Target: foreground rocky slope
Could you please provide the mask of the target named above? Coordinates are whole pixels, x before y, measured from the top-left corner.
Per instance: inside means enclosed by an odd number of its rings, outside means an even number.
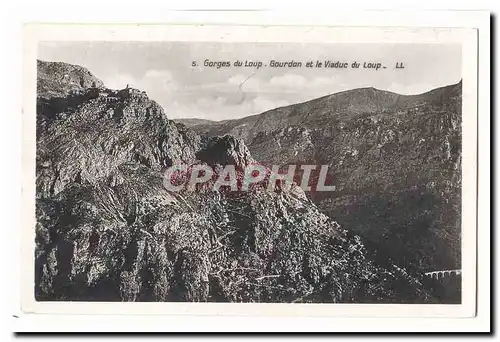
[[[253,160],[243,141],[227,136],[202,143],[194,132],[168,119],[162,109],[144,93],[134,89],[110,90],[83,68],[62,63],[38,62],[36,246],[35,294],[38,300],[174,301],[311,302],[436,302],[422,286],[421,279],[396,266],[381,268],[372,261],[359,238],[345,230],[325,215],[296,187],[291,192],[273,191],[257,188],[249,192],[215,192],[205,188],[194,191],[168,192],[163,185],[163,169],[176,163],[194,164],[205,163],[217,167],[231,162],[241,167]],[[75,71],[79,86],[67,81],[68,71]]]
[[[379,264],[384,265],[395,263],[418,272],[440,269],[460,269],[461,139],[461,82],[419,95],[405,96],[370,88],[352,90],[240,119],[220,122],[198,122],[191,120],[186,124],[204,136],[215,136],[229,133],[245,140],[254,158],[264,164],[299,164],[329,165],[330,178],[337,190],[329,193],[307,193],[324,213],[338,221],[341,225],[360,235]]]

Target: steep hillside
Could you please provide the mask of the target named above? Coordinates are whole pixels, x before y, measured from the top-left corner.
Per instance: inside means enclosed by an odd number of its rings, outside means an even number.
[[[278,109],[241,119],[193,126],[201,135],[214,136],[228,133],[244,139],[255,159],[262,164],[309,164],[330,166],[329,178],[336,187],[336,191],[328,193],[314,192],[307,194],[323,212],[362,237],[378,262],[385,264],[394,262],[420,272],[436,269],[452,269],[460,267],[461,125],[461,83],[414,96],[404,96],[371,88],[357,89]]]
[[[373,262],[359,238],[319,211],[296,186],[289,192],[255,188],[248,192],[219,192],[206,188],[171,193],[164,186],[163,170],[174,164],[207,164],[218,168],[232,162],[239,168],[254,160],[244,142],[231,136],[210,139],[202,143],[199,136],[189,129],[168,119],[160,106],[137,89],[110,90],[106,88],[85,69],[61,63],[39,63],[38,82],[36,186],[37,190],[36,209],[35,292],[37,300],[165,301],[292,302],[438,302],[425,288],[419,275],[396,266],[380,267]],[[83,80],[78,87],[72,80]],[[70,70],[72,77],[64,77]]]

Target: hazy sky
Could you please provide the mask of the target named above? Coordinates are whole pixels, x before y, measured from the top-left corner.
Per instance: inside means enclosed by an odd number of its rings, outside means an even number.
[[[204,118],[214,120],[237,118],[259,113],[274,108],[304,101],[344,90],[362,87],[373,87],[402,94],[418,94],[438,87],[456,83],[461,80],[461,46],[448,44],[311,44],[289,43],[255,43],[113,42],[46,42],[39,45],[39,58],[48,61],[62,61],[86,67],[108,87],[114,89],[124,88],[128,85],[146,91],[150,97],[163,106],[169,118]],[[260,61],[269,65],[270,60],[285,61],[295,60],[303,62],[303,68],[277,68],[265,67],[258,69],[246,67],[215,68],[203,66],[205,59],[212,61],[227,61],[233,64],[235,60]],[[356,69],[305,68],[305,63],[311,60],[349,62],[358,61],[362,67]],[[372,69],[363,69],[363,62],[372,63],[381,63],[387,68],[376,71]],[[405,69],[394,69],[397,62],[403,62]],[[191,61],[196,61],[198,65],[194,68]]]

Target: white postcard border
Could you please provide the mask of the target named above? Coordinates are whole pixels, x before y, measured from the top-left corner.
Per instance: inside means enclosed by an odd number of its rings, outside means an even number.
[[[477,31],[473,29],[429,28],[408,29],[404,28],[332,27],[311,28],[307,27],[211,26],[113,25],[67,25],[62,30],[61,25],[39,25],[25,26],[24,64],[23,149],[23,174],[22,213],[23,217],[21,261],[24,266],[21,271],[22,310],[26,313],[63,313],[138,314],[201,315],[332,316],[341,317],[474,317],[476,310],[476,231],[477,89],[477,68],[471,66],[477,65]],[[90,40],[135,40],[152,41],[156,40],[209,41],[256,41],[255,36],[259,42],[290,41],[333,43],[337,42],[352,43],[375,42],[395,43],[399,42],[430,43],[458,42],[463,44],[463,140],[462,223],[463,231],[462,240],[463,300],[461,305],[346,304],[294,304],[186,303],[137,303],[35,302],[34,297],[34,208],[35,192],[34,188],[36,91],[36,47],[39,41]]]

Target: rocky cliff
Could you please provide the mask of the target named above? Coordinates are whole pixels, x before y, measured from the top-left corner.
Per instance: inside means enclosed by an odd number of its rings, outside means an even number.
[[[163,169],[176,163],[217,165],[249,163],[253,160],[243,141],[230,136],[203,140],[193,131],[168,119],[162,108],[144,93],[135,89],[110,90],[84,68],[60,63],[39,62],[38,67],[36,242],[35,294],[38,300],[289,302],[432,302],[437,301],[422,287],[422,279],[397,266],[382,268],[375,264],[359,238],[319,211],[317,207],[300,192],[268,191],[259,187],[247,192],[217,192],[206,188],[193,191],[169,192],[163,185]]]

